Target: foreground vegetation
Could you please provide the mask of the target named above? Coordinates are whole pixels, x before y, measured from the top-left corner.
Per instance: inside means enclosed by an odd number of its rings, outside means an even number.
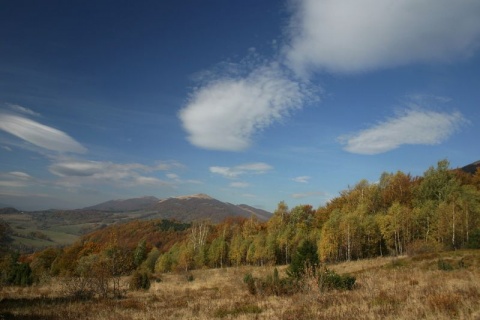
[[[149,290],[128,290],[122,299],[104,299],[97,297],[85,299],[75,299],[66,295],[59,277],[48,283],[25,287],[5,287],[0,290],[0,318],[5,319],[168,319],[176,318],[187,319],[387,319],[477,319],[480,315],[480,252],[476,250],[457,251],[407,257],[370,259],[327,265],[338,273],[355,275],[357,280],[353,290],[335,290],[321,291],[317,285],[306,285],[302,290],[290,295],[279,295],[263,293],[251,294],[243,280],[247,273],[257,278],[265,278],[272,274],[274,267],[257,267],[247,266],[217,269],[194,270],[188,273],[173,273],[157,275],[161,280],[153,281]],[[286,267],[278,267],[280,278],[286,277]],[[122,282],[125,287],[130,279],[122,277]]]

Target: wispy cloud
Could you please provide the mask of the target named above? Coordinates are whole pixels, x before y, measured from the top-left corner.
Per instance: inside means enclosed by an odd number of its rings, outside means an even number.
[[[221,175],[226,178],[236,178],[242,175],[249,174],[263,174],[273,169],[273,167],[268,164],[261,162],[257,162],[259,163],[254,163],[244,164],[232,167],[228,167],[214,166],[210,167],[210,172]]]
[[[32,178],[29,174],[23,172],[15,171],[13,172],[9,172],[9,176],[10,175],[19,179],[24,180],[28,180]]]
[[[286,118],[294,110],[302,108],[304,102],[308,95],[304,85],[299,82],[291,80],[285,71],[276,63],[256,67],[248,75],[239,75],[235,73],[220,74],[193,92],[186,107],[180,111],[179,116],[183,126],[187,133],[189,142],[198,147],[208,149],[232,151],[239,151],[247,149],[252,144],[252,135]]]
[[[20,188],[25,187],[29,184],[32,179],[32,177],[28,174],[24,172],[14,171],[15,172],[1,173],[0,171],[0,186],[7,188]]]
[[[232,182],[228,185],[231,187],[236,188],[247,188],[250,184],[246,182],[242,182],[238,181],[239,182]]]
[[[292,179],[294,182],[303,183],[308,183],[311,178],[310,176],[300,176],[296,177]]]
[[[152,185],[167,185],[170,183],[159,179],[151,175],[152,173],[172,167],[163,166],[160,170],[158,165],[150,166],[137,163],[129,163],[125,164],[110,162],[91,161],[75,159],[63,159],[53,162],[49,169],[51,173],[62,178],[59,182],[61,184],[77,185],[92,184],[113,184],[116,186],[129,186]]]
[[[386,152],[395,149],[404,144],[417,145],[415,144],[432,145],[438,144],[444,141],[450,136],[463,124],[468,123],[461,113],[457,112],[450,113],[433,111],[409,109],[405,112],[385,121],[378,123],[372,127],[351,135],[339,137],[339,141],[345,145],[344,149],[349,152],[354,153],[371,155]]]
[[[68,135],[60,130],[47,126],[22,116],[8,113],[0,111],[0,129],[41,148],[61,152],[86,153],[87,149]]]
[[[290,45],[284,49],[290,67],[300,74],[306,74],[312,70],[344,73],[359,72],[375,69],[392,67],[422,62],[442,62],[471,56],[474,50],[478,49],[480,37],[480,2],[468,0],[453,1],[449,0],[409,0],[395,1],[373,0],[360,1],[356,0],[301,0],[293,2],[294,13],[289,27]]]
[[[173,173],[168,173],[167,172],[166,177],[173,180],[178,180],[180,179],[178,175]]]
[[[8,107],[15,112],[31,116],[39,117],[40,115],[40,114],[28,108],[15,104],[7,104]]]

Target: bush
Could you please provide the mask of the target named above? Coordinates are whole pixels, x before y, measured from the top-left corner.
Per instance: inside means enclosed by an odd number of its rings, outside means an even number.
[[[448,262],[442,259],[439,259],[437,263],[438,267],[439,270],[448,271],[450,271],[454,269],[452,265]]]
[[[330,290],[334,289],[341,290],[352,290],[354,287],[356,281],[355,277],[347,275],[340,275],[331,270],[325,268],[323,272],[319,276],[319,286],[321,290]]]
[[[247,286],[248,290],[250,294],[254,295],[257,293],[257,289],[255,284],[255,280],[251,273],[247,273],[244,277],[243,281]]]
[[[470,233],[469,239],[467,245],[468,248],[473,249],[480,249],[480,229],[477,229]]]
[[[150,281],[148,273],[144,272],[140,272],[136,271],[137,272],[134,272],[130,279],[129,286],[130,290],[148,290],[150,287]]]
[[[13,267],[11,271],[9,282],[10,284],[20,286],[28,286],[32,284],[33,283],[32,272],[30,267],[28,263],[18,263],[13,266]]]
[[[275,268],[272,275],[268,275],[265,279],[261,279],[255,278],[249,273],[245,275],[243,280],[246,285],[248,290],[250,294],[254,295],[258,294],[267,295],[277,295],[275,296],[288,295],[293,294],[298,291],[299,286],[297,285],[297,281],[290,277],[286,278],[280,278],[278,272],[277,268]]]

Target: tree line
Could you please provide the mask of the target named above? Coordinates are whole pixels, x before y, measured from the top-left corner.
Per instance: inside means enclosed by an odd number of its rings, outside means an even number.
[[[83,275],[105,273],[114,278],[137,272],[148,274],[191,270],[201,268],[217,268],[246,265],[279,265],[290,264],[298,250],[305,242],[314,244],[321,262],[336,262],[390,255],[398,255],[466,248],[480,248],[480,169],[473,174],[450,169],[448,160],[441,160],[417,178],[399,171],[395,173],[383,173],[375,183],[363,180],[341,192],[338,196],[316,209],[309,205],[301,205],[290,208],[284,201],[280,202],[269,220],[263,223],[255,218],[230,218],[218,224],[202,221],[188,224],[165,220],[147,221],[138,221],[116,226],[111,226],[86,236],[80,241],[66,248],[51,248],[23,258],[22,262],[30,266],[32,279],[37,280],[47,276],[79,277]],[[12,260],[5,255],[0,263],[5,267],[12,266]],[[1,276],[4,283],[9,279],[15,279],[14,275],[4,272]]]

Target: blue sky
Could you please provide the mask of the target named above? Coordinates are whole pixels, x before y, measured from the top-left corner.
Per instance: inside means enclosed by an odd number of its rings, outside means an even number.
[[[0,203],[26,210],[54,208],[78,208],[113,199],[151,195],[161,198],[199,193],[206,193],[220,200],[238,204],[245,203],[272,211],[282,199],[291,207],[300,204],[322,205],[341,191],[363,179],[376,182],[382,172],[404,171],[418,176],[439,160],[447,158],[453,167],[460,167],[480,159],[478,138],[480,87],[480,2],[467,0],[404,0],[400,1],[356,0],[130,1],[34,1],[14,0],[1,3],[0,17]]]

